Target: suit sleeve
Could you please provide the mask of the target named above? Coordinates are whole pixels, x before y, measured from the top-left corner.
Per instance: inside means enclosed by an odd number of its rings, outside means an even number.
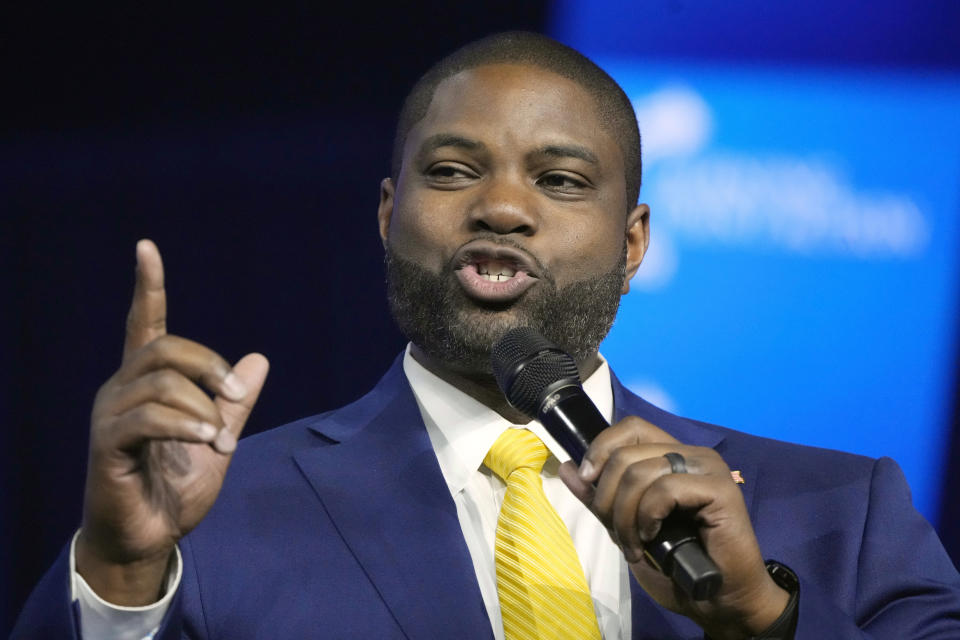
[[[897,464],[889,458],[881,458],[874,464],[867,511],[856,570],[857,582],[855,612],[843,611],[815,585],[800,576],[799,615],[795,640],[873,638],[879,640],[960,639],[960,577],[932,527],[913,507],[908,486]]]
[[[70,546],[68,543],[64,548],[53,565],[33,590],[18,618],[11,635],[11,640],[25,640],[37,638],[59,638],[76,640],[80,637],[79,626],[79,615],[70,597],[69,555]]]
[[[70,564],[71,545],[68,544],[32,592],[18,618],[11,636],[11,640],[63,639],[81,640],[81,608],[78,601],[72,599]],[[182,638],[181,589],[177,589],[172,599],[154,640],[177,640]]]

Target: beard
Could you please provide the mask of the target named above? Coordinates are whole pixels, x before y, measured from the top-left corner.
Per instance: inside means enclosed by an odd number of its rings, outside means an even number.
[[[595,353],[612,326],[618,307],[625,275],[626,249],[625,243],[618,263],[607,273],[559,287],[547,269],[537,260],[540,281],[517,299],[503,304],[481,304],[467,297],[458,284],[451,265],[438,274],[430,272],[418,264],[397,256],[388,245],[385,258],[389,305],[395,321],[405,336],[432,358],[461,373],[492,375],[490,354],[493,344],[509,330],[521,326],[533,327],[549,340],[571,355],[579,363],[583,363]]]

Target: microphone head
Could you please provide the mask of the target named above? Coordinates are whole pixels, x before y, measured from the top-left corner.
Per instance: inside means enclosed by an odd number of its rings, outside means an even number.
[[[491,353],[491,363],[495,379],[510,404],[532,418],[536,418],[542,401],[548,391],[557,387],[556,383],[580,385],[580,379],[576,363],[571,356],[530,327],[518,327],[507,332],[494,344]]]

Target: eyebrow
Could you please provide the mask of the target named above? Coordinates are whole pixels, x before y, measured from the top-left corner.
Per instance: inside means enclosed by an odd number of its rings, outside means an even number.
[[[454,134],[443,133],[439,133],[430,136],[425,139],[420,149],[420,153],[429,153],[443,147],[454,147],[469,150],[482,150],[486,148],[482,142]]]
[[[541,155],[560,158],[569,157],[580,159],[591,164],[599,165],[599,160],[595,154],[587,148],[579,145],[547,145],[536,150],[535,155]]]
[[[486,150],[486,145],[480,141],[455,134],[445,133],[437,133],[426,138],[420,148],[420,153],[425,154],[444,147],[453,147],[471,151]],[[536,149],[531,155],[536,155],[560,158],[576,158],[595,165],[599,165],[599,159],[591,150],[584,146],[572,144],[549,144]]]

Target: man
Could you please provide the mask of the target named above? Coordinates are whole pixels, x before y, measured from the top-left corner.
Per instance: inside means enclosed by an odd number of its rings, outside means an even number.
[[[498,515],[513,486],[498,476],[492,451],[511,425],[527,425],[552,451],[537,479],[582,563],[592,637],[960,638],[960,579],[928,524],[912,509],[904,481],[893,463],[773,442],[668,415],[622,389],[596,351],[648,246],[649,209],[636,204],[640,178],[639,137],[629,101],[610,78],[574,51],[534,34],[501,34],[469,45],[431,68],[407,97],[398,126],[392,177],[382,181],[378,220],[385,248],[391,310],[411,344],[377,386],[354,404],[250,438],[237,450],[237,439],[268,372],[265,357],[251,353],[232,367],[207,347],[166,333],[163,270],[157,248],[147,240],[137,244],[138,270],[122,365],[97,394],[92,419],[90,457],[82,528],[26,605],[14,637],[67,637],[79,628],[87,636],[139,637],[157,628],[157,637],[519,637],[515,621],[535,605],[515,606],[506,586]],[[489,347],[506,329],[532,325],[574,356],[588,393],[615,424],[596,439],[578,470],[541,428],[509,407],[490,376]],[[704,547],[724,575],[720,591],[707,601],[692,601],[643,559],[642,550],[677,507],[694,515]],[[580,636],[562,623],[549,632]],[[735,484],[730,467],[738,469],[747,483]]]

